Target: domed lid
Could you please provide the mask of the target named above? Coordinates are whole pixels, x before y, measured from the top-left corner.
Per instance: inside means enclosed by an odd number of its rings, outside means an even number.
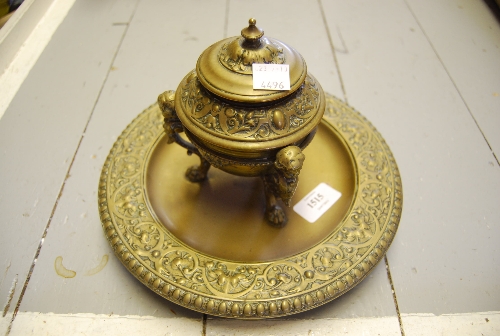
[[[255,153],[301,142],[312,132],[321,120],[325,109],[325,98],[320,84],[307,71],[305,62],[299,53],[281,42],[263,36],[264,32],[255,25],[255,20],[251,18],[249,27],[242,30],[242,37],[234,37],[217,42],[204,51],[198,61],[196,69],[187,74],[177,88],[174,105],[177,116],[187,131],[206,145],[231,154],[248,156],[250,151]],[[252,63],[289,64],[290,90],[277,91],[253,90]]]
[[[203,87],[221,98],[240,103],[269,103],[287,96],[296,91],[303,83],[307,74],[307,69],[305,61],[297,51],[280,41],[264,36],[264,31],[256,26],[256,19],[249,19],[249,26],[241,30],[241,37],[233,37],[217,42],[205,50],[198,59],[196,70],[197,76]],[[253,89],[252,63],[263,64],[288,64],[290,76],[290,90],[280,91],[257,90]]]

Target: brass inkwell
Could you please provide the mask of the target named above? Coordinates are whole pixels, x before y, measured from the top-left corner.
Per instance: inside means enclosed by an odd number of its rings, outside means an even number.
[[[314,308],[341,296],[365,278],[382,258],[392,242],[399,224],[402,207],[402,186],[397,165],[389,148],[380,134],[363,116],[335,97],[324,93],[320,85],[307,70],[305,61],[297,51],[280,41],[265,36],[251,18],[248,26],[241,31],[241,35],[225,39],[212,45],[201,54],[194,70],[186,75],[176,90],[160,94],[157,102],[144,111],[125,129],[112,148],[103,168],[99,184],[99,210],[104,232],[116,255],[132,274],[147,287],[168,300],[201,313],[232,318],[255,319],[285,316]],[[288,205],[308,198],[319,183],[330,185],[342,196],[312,224],[290,209],[283,209],[279,200]],[[290,90],[253,90],[252,64],[288,64],[290,77]],[[199,156],[199,163],[191,156],[184,153]]]
[[[249,26],[241,31],[242,37],[225,39],[214,44],[202,53],[194,70],[186,75],[179,85],[177,91],[167,91],[159,96],[158,103],[165,119],[165,129],[169,142],[175,142],[200,157],[201,163],[188,169],[185,176],[194,183],[205,180],[209,167],[213,166],[229,173],[241,176],[260,176],[264,182],[266,201],[265,216],[271,224],[281,228],[287,220],[284,210],[277,204],[277,199],[282,199],[288,206],[298,184],[298,177],[305,157],[302,151],[312,140],[325,109],[325,98],[321,86],[307,71],[306,63],[297,51],[281,42],[264,36],[264,31],[256,27],[256,19],[249,19]],[[281,64],[289,64],[290,82],[290,91],[261,91],[253,89],[252,63]],[[180,132],[185,132],[191,143],[178,136]]]

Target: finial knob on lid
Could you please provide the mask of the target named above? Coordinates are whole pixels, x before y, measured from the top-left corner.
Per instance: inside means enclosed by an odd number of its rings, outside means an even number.
[[[246,40],[250,42],[253,42],[259,39],[264,35],[264,31],[256,26],[256,19],[250,17],[249,22],[249,26],[243,29],[242,28],[241,34],[245,39]]]

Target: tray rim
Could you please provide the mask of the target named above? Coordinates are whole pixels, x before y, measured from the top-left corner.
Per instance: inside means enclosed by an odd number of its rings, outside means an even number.
[[[159,295],[177,304],[202,313],[229,318],[258,319],[278,317],[299,313],[319,306],[335,299],[344,294],[364,279],[382,259],[393,240],[400,222],[402,207],[402,187],[400,175],[392,153],[382,137],[366,118],[349,106],[333,96],[326,93],[326,111],[322,121],[335,130],[350,151],[356,175],[354,198],[338,229],[309,249],[292,256],[269,261],[247,263],[228,260],[207,255],[191,248],[173,236],[158,220],[146,197],[145,173],[151,152],[162,135],[162,119],[157,104],[153,104],[137,116],[125,129],[115,142],[106,160],[101,173],[98,192],[99,213],[105,235],[116,255],[128,270],[142,283]],[[344,254],[342,248],[364,250],[360,258],[353,254],[337,263],[331,251],[337,251],[336,256]],[[367,234],[372,236],[356,245],[353,241]],[[121,183],[113,190],[112,182],[117,183],[117,178]],[[127,194],[120,191],[128,186],[130,190]],[[144,241],[157,240],[154,246]],[[195,279],[191,282],[188,273]],[[380,211],[381,199],[384,204]]]

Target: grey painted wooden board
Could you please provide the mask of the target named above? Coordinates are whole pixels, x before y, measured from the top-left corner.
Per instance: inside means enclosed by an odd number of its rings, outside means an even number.
[[[498,129],[500,122],[500,23],[495,17],[484,1],[449,0],[445,1],[417,0],[408,0],[409,6],[414,13],[443,63],[450,76],[475,119],[497,158],[500,159],[500,133]]]
[[[2,306],[8,302],[8,294],[14,278],[18,279],[9,310],[14,310],[45,228],[49,220],[60,190],[80,139],[124,30],[125,26],[114,26],[112,22],[129,20],[133,1],[126,1],[117,7],[108,1],[93,3],[81,1],[75,4],[24,83],[0,122],[0,184],[3,190],[0,194],[0,201],[5,232],[0,238],[2,278],[0,284],[0,295]]]
[[[336,22],[342,34],[348,53],[337,53],[349,102],[367,116],[381,132],[393,151],[402,175],[404,200],[402,221],[396,238],[388,254],[399,306],[401,313],[432,313],[437,314],[495,310],[500,309],[500,271],[498,244],[494,241],[500,236],[498,202],[500,198],[500,171],[491,152],[452,81],[406,5],[403,1],[353,2],[334,1],[324,3],[328,22]]]
[[[171,3],[163,1],[141,1],[135,13],[107,80],[77,155],[63,194],[59,202],[52,224],[21,306],[21,311],[68,313],[84,313],[130,315],[165,317],[187,317],[201,320],[202,315],[183,308],[168,301],[155,294],[133,277],[114,255],[103,234],[97,210],[97,187],[102,166],[115,140],[130,122],[144,109],[156,101],[158,94],[168,89],[174,89],[180,81],[194,66],[199,55],[212,41],[222,39],[224,23],[225,2],[207,2],[187,1]],[[54,267],[55,259],[63,256],[63,266],[76,272],[75,278],[65,279],[56,274]],[[110,259],[104,269],[95,275],[89,276],[88,271],[99,265],[104,255]],[[196,17],[197,27],[189,22]]]
[[[226,36],[237,35],[250,16],[255,16],[268,35],[282,40],[297,48],[305,57],[311,71],[327,91],[343,99],[342,82],[349,102],[377,127],[393,150],[402,174],[404,193],[404,210],[401,225],[388,257],[401,313],[451,313],[500,310],[500,272],[495,238],[500,237],[498,201],[500,197],[500,169],[483,135],[494,150],[498,147],[495,133],[497,102],[493,93],[498,92],[495,61],[471,47],[466,38],[449,41],[454,35],[452,27],[490,49],[496,47],[483,34],[488,15],[482,6],[467,18],[452,6],[460,5],[469,13],[470,3],[441,0],[436,3],[409,1],[343,1],[257,2],[249,7],[238,1],[165,1],[155,0],[129,1],[92,3],[77,0],[0,122],[0,182],[4,189],[0,194],[1,217],[8,231],[0,239],[4,277],[0,279],[0,299],[5,302],[13,279],[18,274],[18,282],[9,311],[13,310],[42,235],[89,117],[93,113],[65,185],[21,306],[21,311],[165,316],[170,321],[184,321],[173,317],[185,317],[201,323],[201,315],[181,308],[157,296],[137,281],[114,256],[103,235],[97,212],[96,191],[101,167],[113,143],[129,122],[164,90],[175,89],[182,77],[193,68],[198,56],[209,44]],[[380,264],[365,281],[338,300],[291,318],[304,321],[375,316],[394,329],[396,321],[390,286],[384,265]],[[247,328],[247,323],[209,318],[206,332],[217,334],[236,327]],[[62,256],[64,265],[77,273],[74,278],[65,279],[56,274],[53,263]],[[109,258],[105,267],[96,274],[88,275],[105,257]],[[288,329],[294,321],[284,319],[270,324]],[[322,6],[327,20],[328,35],[321,14]],[[332,39],[337,54],[332,54],[328,36]],[[493,26],[490,37],[498,35],[498,26]]]

